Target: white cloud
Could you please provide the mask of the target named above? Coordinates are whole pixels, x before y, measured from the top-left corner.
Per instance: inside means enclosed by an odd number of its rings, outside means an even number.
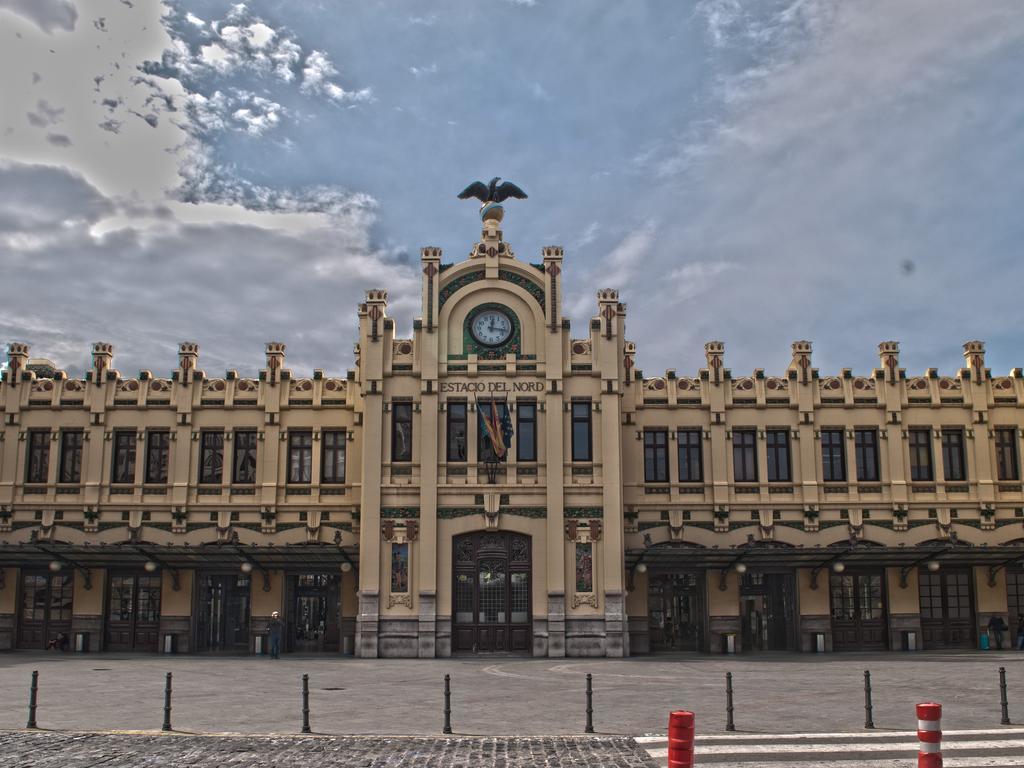
[[[188,12],[185,17],[187,22],[197,27],[205,27],[207,22],[190,12]]]
[[[346,91],[331,79],[339,73],[326,54],[321,51],[313,50],[307,57],[302,72],[303,77],[301,85],[301,90],[306,93],[323,95],[337,102],[348,101],[364,101],[372,98],[372,91],[368,88],[355,91]]]
[[[79,14],[71,0],[0,0],[0,10],[5,8],[28,19],[37,25],[40,29],[49,34],[56,30],[73,31]]]
[[[414,77],[419,78],[435,74],[437,73],[438,67],[436,63],[432,63],[429,65],[422,67],[413,66],[409,67],[409,71]]]

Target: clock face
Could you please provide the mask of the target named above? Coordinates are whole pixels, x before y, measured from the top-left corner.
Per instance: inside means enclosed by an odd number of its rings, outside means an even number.
[[[485,310],[476,316],[472,321],[470,328],[471,334],[476,341],[487,346],[499,346],[508,340],[512,334],[513,326],[511,318],[505,313],[499,310]]]

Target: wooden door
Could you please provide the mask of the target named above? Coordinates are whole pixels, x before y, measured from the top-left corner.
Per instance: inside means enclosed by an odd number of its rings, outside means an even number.
[[[960,648],[973,648],[975,623],[971,574],[970,570],[946,570],[932,572],[922,569],[919,574],[919,591],[923,645],[923,649]]]
[[[112,572],[108,578],[108,590],[106,632],[106,649],[113,651],[157,651],[158,647],[161,588],[161,578],[158,574]]]
[[[21,573],[20,585],[20,604],[17,641],[17,648],[43,650],[62,636],[66,639],[66,647],[71,648],[71,629],[73,586],[73,575],[69,573],[33,572]]]
[[[289,651],[304,652],[338,651],[340,647],[340,575],[335,573],[306,573],[289,576],[288,607],[286,618],[287,646]]]
[[[833,647],[835,651],[883,650],[887,648],[887,635],[884,575],[879,571],[832,574],[830,580]]]
[[[453,593],[454,613],[453,650],[457,652],[530,652],[532,648],[532,633],[530,587],[531,558],[529,537],[518,534],[488,532],[461,535],[453,540]]]

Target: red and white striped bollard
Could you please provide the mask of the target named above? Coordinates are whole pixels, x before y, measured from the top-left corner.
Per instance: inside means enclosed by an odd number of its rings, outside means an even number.
[[[670,713],[668,735],[668,768],[693,768],[694,762],[695,716],[693,712],[685,711],[674,711]]]
[[[929,702],[916,704],[916,710],[918,721],[918,737],[919,741],[918,768],[942,768],[943,762],[941,751],[941,722],[942,704]]]

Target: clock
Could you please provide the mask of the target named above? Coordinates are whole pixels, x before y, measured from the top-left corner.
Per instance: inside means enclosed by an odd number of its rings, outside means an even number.
[[[476,315],[472,320],[470,326],[470,332],[473,338],[479,343],[486,346],[495,347],[504,343],[511,337],[513,329],[512,319],[506,312],[496,309],[487,309]]]

